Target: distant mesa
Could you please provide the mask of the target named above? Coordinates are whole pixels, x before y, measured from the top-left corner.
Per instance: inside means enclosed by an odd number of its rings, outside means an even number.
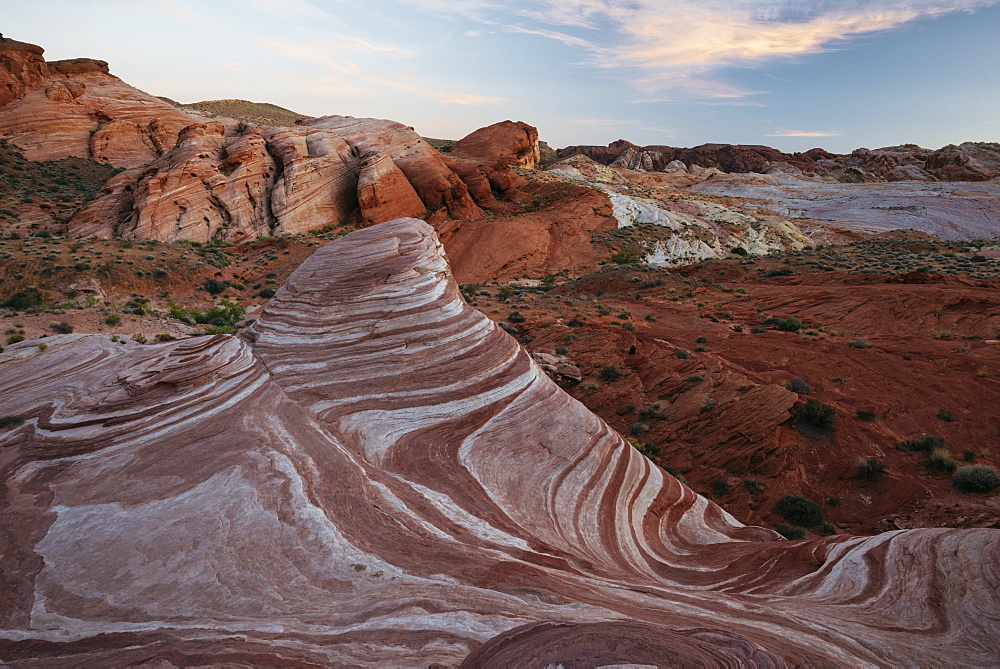
[[[861,148],[848,155],[837,155],[816,147],[806,152],[788,154],[767,146],[706,144],[691,148],[681,148],[656,145],[643,147],[621,139],[606,146],[571,146],[557,151],[561,157],[584,155],[604,165],[642,171],[670,171],[670,165],[675,162],[722,170],[728,173],[785,173],[832,177],[845,182],[910,181],[986,181],[1000,176],[1000,143],[967,142],[960,145],[950,145],[934,151],[911,144],[872,150]]]

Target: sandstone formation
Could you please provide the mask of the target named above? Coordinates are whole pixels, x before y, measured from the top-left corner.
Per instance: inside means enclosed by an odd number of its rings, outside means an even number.
[[[294,127],[257,127],[215,121],[188,126],[179,135],[176,147],[141,170],[131,170],[110,181],[98,199],[83,209],[69,225],[74,235],[206,242],[213,239],[245,240],[253,237],[305,232],[328,225],[334,226],[361,221],[373,223],[440,210],[441,217],[478,218],[484,214],[469,195],[468,187],[443,158],[408,127],[391,121],[334,116],[307,120]]]
[[[182,111],[159,99],[137,90],[108,73],[107,63],[90,59],[74,59],[45,63],[42,59],[42,47],[6,40],[0,41],[0,61],[6,82],[0,81],[6,92],[0,94],[0,135],[8,136],[12,143],[21,148],[28,160],[48,160],[74,156],[107,162],[119,167],[138,167],[173,149],[182,128],[205,119]]]
[[[318,250],[295,272],[244,337],[202,337],[148,346],[122,345],[103,335],[62,335],[10,346],[0,357],[0,414],[24,419],[0,432],[3,556],[0,569],[0,661],[17,665],[233,664],[396,665],[457,664],[482,644],[499,636],[473,664],[574,660],[610,665],[643,662],[650,647],[684,660],[755,665],[994,665],[1000,662],[998,607],[1000,533],[994,530],[918,530],[790,542],[763,528],[747,527],[643,458],[600,420],[562,392],[508,335],[463,302],[432,228],[406,218],[355,232]],[[621,637],[618,649],[601,640]]]
[[[45,51],[40,47],[7,38],[0,38],[0,105],[6,105],[29,91],[44,85],[48,79],[48,69],[42,55]]]
[[[521,167],[534,167],[540,160],[540,150],[537,129],[523,122],[514,122],[507,120],[477,130],[458,141],[451,148],[450,155],[462,158],[493,162],[502,160]]]

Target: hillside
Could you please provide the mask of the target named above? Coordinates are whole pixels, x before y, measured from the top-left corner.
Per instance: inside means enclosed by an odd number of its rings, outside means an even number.
[[[188,103],[173,103],[183,109],[189,109],[216,115],[229,117],[255,124],[271,126],[293,126],[297,120],[304,119],[309,117],[270,103],[261,103],[235,99],[222,99]]]

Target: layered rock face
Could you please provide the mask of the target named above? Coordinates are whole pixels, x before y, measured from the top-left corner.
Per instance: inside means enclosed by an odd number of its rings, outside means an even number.
[[[534,167],[540,160],[540,150],[537,129],[523,122],[514,122],[507,120],[477,130],[455,143],[450,151],[451,155],[483,161],[495,161],[502,160],[521,167]]]
[[[934,151],[911,144],[873,149],[860,148],[847,155],[837,155],[818,148],[802,153],[787,154],[766,146],[707,144],[691,148],[660,146],[641,147],[622,139],[605,146],[571,146],[557,151],[561,157],[584,155],[602,164],[635,170],[652,171],[671,171],[672,161],[716,169],[729,173],[756,173],[789,172],[832,177],[845,182],[884,181],[986,181],[1000,176],[1000,143],[967,142],[960,145],[950,145]]]
[[[547,378],[512,338],[463,302],[433,230],[422,222],[406,218],[358,231],[320,249],[293,274],[243,339],[218,335],[149,346],[123,345],[97,334],[49,337],[46,350],[25,341],[0,353],[0,413],[25,419],[0,435],[0,470],[3,482],[0,660],[17,665],[171,663],[410,665],[455,664],[495,636],[469,666],[548,662],[617,664],[645,662],[649,648],[680,660],[750,665],[995,665],[1000,659],[997,618],[1000,533],[993,530],[915,530],[862,538],[833,536],[810,542],[786,542],[769,530],[745,526],[656,467]]]
[[[241,240],[258,236],[297,233],[358,220],[375,223],[436,210],[455,218],[475,218],[484,215],[469,194],[467,186],[442,157],[408,127],[391,121],[333,116],[307,120],[296,127],[259,127],[218,121],[193,125],[181,131],[175,148],[143,169],[126,172],[109,182],[102,195],[77,215],[69,227],[74,235],[170,240],[182,239],[203,242],[218,238]]]
[[[28,91],[43,86],[49,78],[49,72],[43,57],[44,50],[38,46],[6,38],[0,38],[0,105],[5,105],[23,95]]]
[[[75,59],[44,63],[41,47],[3,39],[0,44],[0,75],[0,108],[0,134],[9,136],[29,160],[48,160],[74,156],[89,158],[127,168],[144,165],[173,148],[182,128],[205,119],[184,112],[161,100],[136,89],[109,74],[107,62],[88,59]]]

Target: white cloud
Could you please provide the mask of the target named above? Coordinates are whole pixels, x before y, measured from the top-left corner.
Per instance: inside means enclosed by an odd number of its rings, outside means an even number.
[[[841,136],[842,133],[834,131],[810,131],[788,130],[779,130],[766,135],[768,137],[830,137]]]
[[[859,35],[896,28],[911,21],[959,11],[970,11],[999,3],[1000,0],[515,0],[503,3],[490,0],[409,0],[407,4],[439,14],[456,16],[490,25],[505,24],[505,30],[548,37],[587,51],[592,66],[628,71],[637,85],[646,92],[669,91],[700,99],[745,97],[754,93],[712,79],[712,73],[722,67],[747,65],[825,51],[842,46],[846,40]],[[509,18],[516,16],[566,29],[561,31],[525,26]]]

